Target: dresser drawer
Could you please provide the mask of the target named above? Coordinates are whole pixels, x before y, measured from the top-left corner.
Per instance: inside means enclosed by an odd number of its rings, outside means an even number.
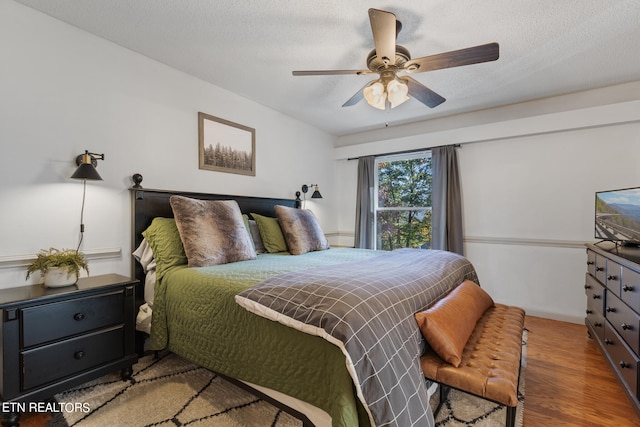
[[[28,350],[21,353],[21,362],[23,375],[21,384],[22,392],[80,372],[124,356],[124,334],[122,325],[105,330],[92,333],[53,344],[42,346],[32,350]]]
[[[606,282],[606,275],[607,259],[599,254],[595,254],[594,263],[594,270],[595,276],[598,281],[604,285]]]
[[[622,271],[621,292],[621,299],[634,310],[640,313],[640,274],[630,269],[623,267]]]
[[[638,397],[638,367],[640,360],[624,343],[620,337],[611,326],[608,322],[605,322],[605,349],[620,375],[627,384],[630,390],[634,396]]]
[[[124,315],[123,290],[110,293],[87,297],[56,303],[37,306],[21,309],[22,335],[22,348],[25,348],[109,326],[124,323]]]
[[[601,310],[602,308],[601,306],[597,308],[592,305],[599,303],[592,301],[587,301],[586,319],[592,332],[598,337],[599,341],[603,342],[605,337],[604,334],[604,325],[605,319],[603,314]]]
[[[605,282],[607,289],[612,292],[619,297],[620,295],[620,287],[622,267],[617,263],[611,260],[607,260],[607,272]]]
[[[596,253],[591,250],[587,249],[587,272],[593,276],[595,277],[595,269]]]
[[[640,328],[640,316],[632,310],[617,297],[611,294],[607,294],[606,311],[605,315],[607,319],[629,346],[636,354],[640,353],[640,349],[639,342],[640,336],[639,332]]]
[[[605,287],[600,284],[594,277],[587,273],[585,276],[585,293],[587,297],[587,303],[588,307],[597,309],[600,314],[604,313],[605,299],[606,292],[605,291]]]

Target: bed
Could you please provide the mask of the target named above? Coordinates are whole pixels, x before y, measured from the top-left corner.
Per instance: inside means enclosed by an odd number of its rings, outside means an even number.
[[[331,248],[327,250],[314,250],[298,255],[287,252],[261,253],[253,259],[195,268],[188,267],[184,253],[180,254],[180,239],[170,202],[172,195],[197,200],[235,200],[241,212],[251,216],[274,218],[274,206],[296,207],[296,200],[248,197],[132,188],[133,247],[138,248],[145,243],[152,247],[156,265],[153,289],[153,318],[149,343],[152,350],[167,349],[187,359],[240,383],[301,419],[305,426],[325,426],[410,425],[395,416],[388,420],[373,411],[374,405],[364,404],[366,391],[359,380],[354,381],[354,365],[344,347],[322,332],[306,330],[304,325],[270,320],[264,314],[248,311],[249,291],[269,282],[303,275],[307,272],[334,268],[334,274],[343,275],[345,266],[362,265],[368,271],[382,260],[380,252],[348,248]],[[440,279],[428,296],[429,303],[441,297],[465,279],[478,281],[472,266],[465,260],[457,260],[464,268],[454,274],[447,271],[436,273],[447,275],[447,279]],[[412,425],[431,425],[432,419],[427,398],[423,392],[424,378],[414,378],[417,398],[427,401],[422,407],[426,414]],[[134,263],[134,275],[144,283],[149,269],[139,263]],[[411,336],[420,350],[412,350],[416,366],[425,344],[423,339]],[[242,306],[236,298],[240,293],[246,297]],[[144,304],[144,295],[139,295],[139,303]],[[406,406],[416,406],[408,398]]]

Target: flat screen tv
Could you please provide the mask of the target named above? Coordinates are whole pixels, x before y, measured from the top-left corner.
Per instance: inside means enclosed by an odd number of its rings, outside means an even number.
[[[637,245],[640,244],[640,187],[616,190],[596,192],[595,209],[595,237],[599,239],[618,242],[625,244]]]

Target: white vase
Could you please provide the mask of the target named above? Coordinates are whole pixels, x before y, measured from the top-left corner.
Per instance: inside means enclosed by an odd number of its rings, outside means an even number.
[[[46,273],[43,274],[44,282],[45,287],[62,287],[72,285],[76,283],[78,279],[78,275],[74,272],[70,273],[66,270],[62,268],[58,267],[53,267],[48,269]]]

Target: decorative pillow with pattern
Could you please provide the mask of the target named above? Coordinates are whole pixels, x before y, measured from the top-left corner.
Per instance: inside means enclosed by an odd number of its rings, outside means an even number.
[[[313,212],[309,210],[292,208],[279,205],[275,205],[275,209],[276,215],[279,221],[289,252],[294,255],[298,255],[314,251],[319,251],[329,249],[329,244]]]
[[[201,200],[178,196],[170,196],[170,202],[188,261],[189,267],[196,267],[209,266],[253,259],[257,258],[255,251],[245,227],[240,209],[236,201],[232,200]]]

